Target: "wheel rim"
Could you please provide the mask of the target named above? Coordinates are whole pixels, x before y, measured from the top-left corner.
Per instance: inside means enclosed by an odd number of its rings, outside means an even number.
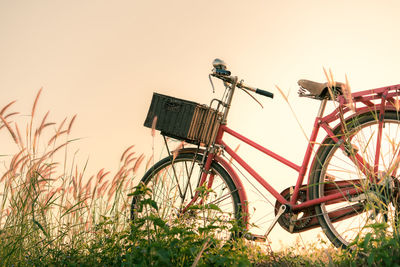
[[[239,206],[235,202],[235,193],[237,196],[237,190],[232,187],[233,183],[224,178],[227,174],[218,166],[211,169],[213,180],[211,188],[206,191],[206,185],[198,189],[200,179],[201,169],[200,161],[199,157],[191,158],[183,155],[174,159],[172,165],[169,159],[154,169],[151,174],[143,178],[143,182],[152,191],[150,197],[157,205],[158,211],[146,206],[141,213],[134,212],[132,217],[135,218],[145,216],[152,212],[156,212],[159,217],[171,225],[177,222],[189,225],[196,229],[211,226],[215,226],[214,234],[220,239],[229,239],[231,235],[232,222],[237,219]],[[132,209],[135,205],[138,200],[137,198],[133,200]],[[196,200],[189,208],[189,205],[194,197]]]
[[[326,183],[332,183],[336,184],[340,181],[345,181],[353,180],[359,182],[354,182],[357,186],[367,190],[366,199],[348,201],[332,204],[324,203],[320,205],[323,218],[329,229],[337,239],[333,242],[338,246],[337,240],[341,245],[348,246],[359,235],[360,239],[368,233],[373,232],[372,228],[366,226],[376,223],[387,223],[389,227],[387,228],[388,232],[392,232],[397,224],[397,198],[395,192],[398,188],[398,171],[395,178],[388,174],[396,164],[396,158],[400,150],[400,121],[392,119],[385,119],[385,126],[382,132],[382,142],[380,155],[379,168],[380,178],[388,184],[374,187],[365,176],[339,147],[332,148],[328,154],[323,168],[321,172],[319,187],[320,197],[324,196],[324,187]],[[351,132],[352,139],[351,144],[357,146],[354,147],[370,166],[374,166],[375,154],[377,139],[378,121],[370,121],[356,126]],[[328,215],[350,206],[352,206],[354,216],[344,219],[334,219]]]

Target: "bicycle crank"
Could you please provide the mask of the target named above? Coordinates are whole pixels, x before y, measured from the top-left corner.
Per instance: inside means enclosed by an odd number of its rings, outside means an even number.
[[[281,205],[275,217],[265,234],[263,235],[246,234],[245,237],[246,239],[257,242],[264,242],[266,241],[269,234],[272,230],[278,221],[281,216],[288,210],[291,208],[287,205]]]
[[[286,205],[281,205],[278,212],[277,213],[273,221],[270,226],[266,232],[264,236],[267,238],[269,234],[272,230],[273,228],[276,224],[281,216],[288,210],[289,210],[288,206]]]
[[[319,223],[315,212],[315,208],[311,207],[300,210],[296,210],[295,212],[291,210],[287,210],[286,213],[281,216],[277,220],[281,227],[287,231],[291,233],[297,233],[305,231],[311,229],[319,227]],[[297,204],[304,203],[307,199],[307,191],[306,187],[301,187],[298,196]],[[286,200],[290,200],[292,196],[293,192],[293,188],[290,187],[281,192],[281,194]],[[275,212],[276,216],[279,214],[279,210],[283,205],[276,200],[275,208]]]

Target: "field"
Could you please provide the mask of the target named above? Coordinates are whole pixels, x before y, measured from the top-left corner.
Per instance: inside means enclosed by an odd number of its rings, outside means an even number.
[[[4,157],[6,164],[0,176],[0,266],[7,266],[208,266],[358,266],[362,265],[375,266],[400,266],[400,238],[396,230],[392,235],[386,235],[385,224],[369,225],[374,230],[364,238],[355,240],[356,248],[348,251],[336,249],[327,244],[309,244],[305,247],[293,247],[277,252],[272,251],[267,244],[259,244],[240,238],[222,241],[217,237],[219,232],[224,231],[236,232],[241,227],[232,220],[224,224],[190,223],[183,217],[167,221],[159,216],[157,204],[148,197],[150,189],[142,184],[133,184],[134,178],[141,175],[138,170],[141,165],[149,165],[152,161],[143,155],[136,155],[131,145],[121,154],[119,170],[114,174],[102,169],[93,175],[87,174],[85,165],[80,167],[74,160],[73,152],[68,150],[71,143],[79,141],[71,136],[75,116],[60,123],[49,122],[47,113],[42,119],[35,116],[40,92],[34,102],[26,127],[20,127],[20,116],[12,110],[13,101],[0,110],[0,130],[6,132],[10,140],[16,147],[16,153],[10,157]],[[149,211],[140,217],[130,221],[130,204],[132,197],[138,197],[138,209]],[[204,213],[219,212],[218,206],[200,205],[195,208]]]

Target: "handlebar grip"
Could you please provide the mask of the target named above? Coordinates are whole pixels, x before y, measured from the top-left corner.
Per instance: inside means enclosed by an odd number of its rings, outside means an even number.
[[[255,92],[258,94],[268,97],[273,98],[274,94],[273,96],[273,93],[263,90],[257,88]]]

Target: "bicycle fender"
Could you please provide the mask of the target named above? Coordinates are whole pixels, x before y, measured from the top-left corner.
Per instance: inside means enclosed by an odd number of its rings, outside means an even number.
[[[249,214],[248,207],[248,201],[246,192],[242,182],[236,172],[232,167],[226,160],[221,157],[216,155],[214,159],[215,159],[215,161],[225,169],[231,177],[238,191],[239,196],[242,204],[242,211],[244,215],[244,221],[247,229],[248,225]],[[183,148],[178,151],[179,154],[192,153],[203,154],[205,153],[205,149],[190,148]]]
[[[231,176],[234,183],[238,191],[242,204],[242,208],[244,215],[245,213],[244,219],[246,223],[246,228],[247,226],[249,213],[248,212],[248,201],[246,192],[244,187],[241,181],[236,172],[228,162],[219,156],[215,157],[216,162],[220,164],[229,174]]]
[[[361,116],[372,112],[379,112],[381,105],[382,104],[377,104],[371,107],[365,107],[357,108],[355,113],[345,118],[345,122],[347,123],[357,116]],[[308,183],[306,184],[310,184],[311,180],[312,171],[314,166],[318,160],[319,157],[325,148],[325,146],[320,145],[317,150],[313,159],[310,166],[310,171],[308,177]],[[394,106],[390,105],[386,105],[385,108],[385,112],[388,111],[397,112],[396,108]],[[332,133],[337,133],[340,131],[341,124],[340,126],[340,123],[333,127]],[[326,142],[330,139],[329,135],[326,135],[322,141],[321,144],[327,143]]]

